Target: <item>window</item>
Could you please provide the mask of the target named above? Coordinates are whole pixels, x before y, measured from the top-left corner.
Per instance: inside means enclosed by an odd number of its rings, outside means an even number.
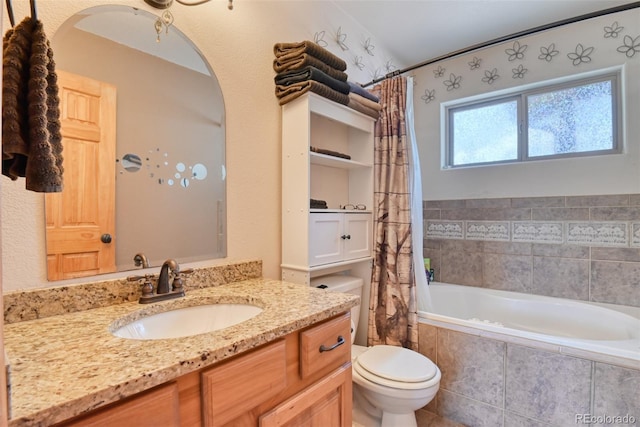
[[[534,89],[523,90],[498,97],[493,96],[471,102],[463,102],[446,106],[445,153],[446,168],[474,165],[537,160],[552,158],[619,153],[622,145],[619,140],[620,116],[619,110],[620,90],[620,73],[609,73],[598,77],[584,78],[560,84],[541,86]]]

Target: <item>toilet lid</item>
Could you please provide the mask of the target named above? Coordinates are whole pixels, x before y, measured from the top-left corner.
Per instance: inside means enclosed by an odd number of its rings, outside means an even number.
[[[419,353],[405,348],[386,345],[376,345],[366,351],[357,358],[356,362],[361,368],[378,377],[393,381],[408,383],[418,383],[427,381],[431,379],[436,375],[438,368],[430,359]]]

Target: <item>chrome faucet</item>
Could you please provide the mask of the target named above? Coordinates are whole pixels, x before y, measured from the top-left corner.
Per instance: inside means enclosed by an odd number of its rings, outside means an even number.
[[[173,259],[168,259],[162,265],[155,289],[152,282],[154,275],[149,274],[142,276],[128,276],[127,281],[139,281],[142,285],[142,294],[138,302],[142,304],[182,297],[185,295],[183,284],[182,275],[191,273],[194,269],[188,269],[181,271],[177,262]],[[174,277],[170,286],[170,277]]]

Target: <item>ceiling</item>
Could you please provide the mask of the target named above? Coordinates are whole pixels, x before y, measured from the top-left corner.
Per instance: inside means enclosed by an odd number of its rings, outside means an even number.
[[[421,63],[455,51],[529,29],[574,17],[626,4],[639,3],[626,0],[335,0],[332,2],[357,21],[370,32],[378,44],[384,46],[402,68]]]

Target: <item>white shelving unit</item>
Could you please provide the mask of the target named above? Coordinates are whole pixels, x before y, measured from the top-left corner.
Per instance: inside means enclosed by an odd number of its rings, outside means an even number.
[[[282,280],[309,285],[311,278],[333,273],[343,272],[363,278],[366,287],[370,284],[373,241],[373,228],[372,207],[373,199],[374,119],[345,106],[310,92],[282,106]],[[329,209],[310,209],[310,199],[325,200]],[[349,155],[350,159],[311,151],[311,147]],[[365,205],[365,210],[339,209],[345,205]]]

